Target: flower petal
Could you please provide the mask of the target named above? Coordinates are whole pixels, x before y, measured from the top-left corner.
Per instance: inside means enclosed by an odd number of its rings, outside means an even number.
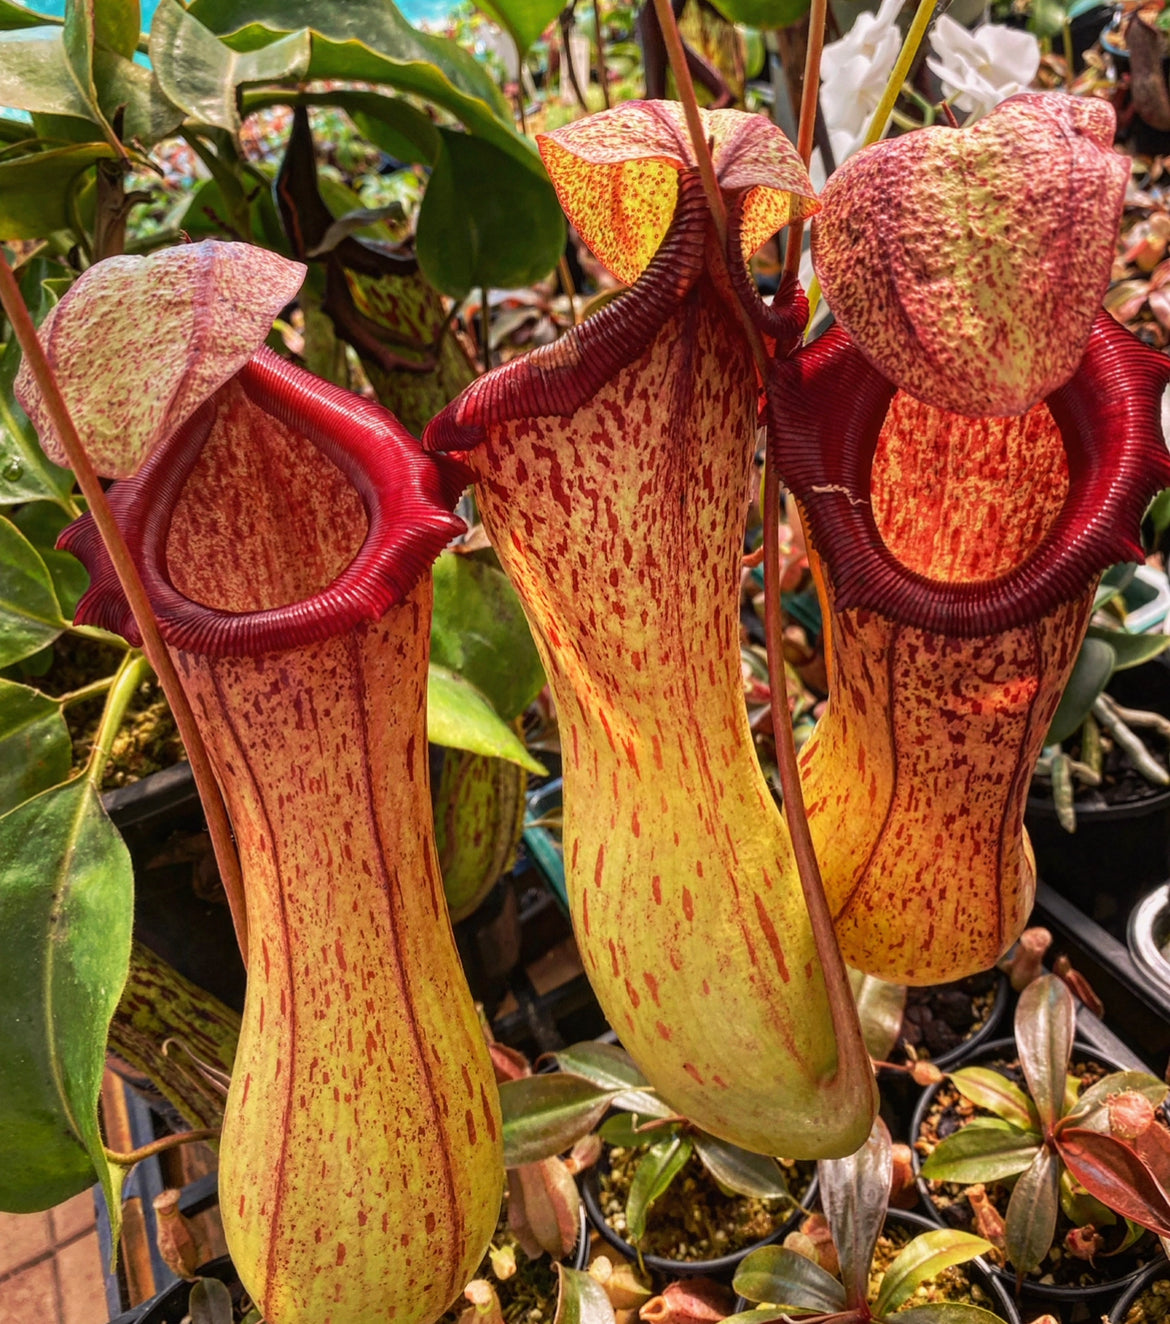
[[[1117,223],[1129,171],[1128,159],[1112,152],[1113,111],[1105,101],[1051,93],[1014,96],[968,130],[932,127],[877,144],[851,158],[829,181],[813,231],[813,259],[829,305],[868,359],[897,386],[930,403],[971,417],[1020,413],[1067,381],[1082,356],[1094,316],[1108,282]]]
[[[306,268],[274,253],[247,244],[207,241],[162,250],[148,256],[117,256],[97,264],[81,276],[43,322],[40,337],[91,462],[102,477],[128,477],[137,471],[162,439],[185,422],[204,400],[243,366],[269,334],[273,319],[298,291]],[[15,393],[36,427],[46,454],[58,464],[69,463],[26,362],[17,374]]]
[[[620,280],[630,284],[641,274],[661,244],[676,209],[679,173],[697,167],[682,107],[673,101],[634,101],[594,115],[538,138],[541,154],[565,212],[595,256]],[[742,234],[745,258],[777,230],[818,210],[814,189],[794,147],[766,117],[733,110],[700,111],[712,148],[718,181],[726,194],[746,193]]]

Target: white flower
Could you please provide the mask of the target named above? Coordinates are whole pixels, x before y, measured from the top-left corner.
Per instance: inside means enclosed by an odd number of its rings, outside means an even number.
[[[877,14],[862,11],[847,34],[824,47],[822,58],[821,106],[836,165],[840,163],[861,145],[873,113],[879,102],[903,42],[896,22],[904,0],[883,0]]]
[[[974,117],[981,116],[1005,99],[1027,88],[1037,74],[1040,60],[1039,42],[1031,32],[986,23],[973,32],[943,14],[936,21],[930,39],[935,58],[927,58],[927,65],[941,80],[944,93],[959,109]]]

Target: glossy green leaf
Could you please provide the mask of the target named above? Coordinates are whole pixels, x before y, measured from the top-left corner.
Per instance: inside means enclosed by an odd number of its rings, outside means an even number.
[[[123,110],[122,137],[125,142],[137,141],[148,148],[174,133],[184,120],[184,112],[165,93],[154,72],[119,54],[99,49],[93,57],[94,80],[99,104],[107,118],[111,120],[119,106]]]
[[[1136,562],[1122,562],[1110,566],[1103,574],[1094,595],[1093,611],[1095,611],[1125,592],[1135,578],[1137,567]]]
[[[112,146],[119,142],[100,98],[95,80],[95,61],[100,53],[109,57],[108,68],[115,59],[128,63],[136,50],[140,29],[140,13],[137,0],[82,0],[67,0],[62,36],[66,58],[75,84],[80,90],[90,116],[102,129]]]
[[[83,80],[79,82],[67,51],[62,28],[55,26],[38,26],[0,34],[0,104],[31,112],[43,112],[95,121],[98,113],[95,96]]]
[[[1114,669],[1116,656],[1110,645],[1101,639],[1086,639],[1083,643],[1044,741],[1046,745],[1060,743],[1080,728],[1094,703],[1104,689]]]
[[[939,1143],[921,1167],[921,1173],[926,1179],[964,1183],[987,1182],[1005,1179],[1024,1171],[1034,1159],[1038,1149],[1037,1140],[997,1119],[976,1119]]]
[[[0,518],[0,666],[6,666],[32,655],[53,641],[67,624],[62,618],[49,573],[40,555],[9,519]]]
[[[984,1308],[960,1302],[938,1302],[910,1308],[897,1313],[898,1324],[1003,1324],[1000,1316]]]
[[[433,286],[454,298],[461,298],[474,288],[510,288],[527,286],[549,274],[564,250],[565,218],[547,176],[487,140],[441,128],[441,146],[418,214],[416,247],[420,268]]]
[[[729,22],[761,29],[772,29],[788,27],[803,18],[810,8],[810,0],[712,0],[715,9]]]
[[[527,750],[512,728],[501,720],[486,697],[474,686],[447,668],[432,665],[429,674],[427,697],[428,738],[431,742],[480,754],[504,758],[541,776],[547,771]]]
[[[635,1246],[645,1234],[647,1218],[654,1204],[666,1191],[690,1158],[693,1148],[691,1140],[686,1135],[674,1135],[652,1144],[638,1164],[631,1182],[626,1205],[627,1237]]]
[[[502,1118],[505,1166],[510,1168],[556,1156],[593,1131],[609,1109],[615,1093],[577,1077],[552,1072],[503,1082],[499,1087]]]
[[[636,1148],[648,1145],[677,1132],[681,1124],[661,1124],[644,1129],[650,1123],[661,1120],[631,1111],[621,1111],[612,1114],[604,1120],[599,1129],[599,1134],[607,1144],[622,1148]]]
[[[847,968],[848,975],[861,1026],[866,1048],[872,1058],[879,1061],[888,1060],[896,1044],[901,1027],[905,1007],[907,991],[905,986],[880,979],[851,968]]]
[[[231,1293],[225,1284],[215,1278],[198,1278],[192,1286],[188,1297],[188,1311],[191,1324],[233,1324],[235,1317]]]
[[[6,1013],[0,1045],[0,1209],[21,1212],[51,1207],[102,1179],[116,1220],[120,1204],[104,1157],[97,1115],[108,1027],[128,972],[132,915],[132,867],[128,851],[85,778],[46,791],[0,818],[0,1004]]]
[[[1047,1131],[1064,1111],[1065,1081],[1072,1049],[1076,1020],[1076,1002],[1067,986],[1056,975],[1046,974],[1033,982],[1021,993],[1015,1015],[1015,1038],[1022,1069],[1042,1126]]]
[[[1059,1208],[1059,1161],[1049,1149],[1045,1148],[1038,1151],[1031,1163],[1019,1178],[1012,1192],[1005,1219],[1005,1243],[1007,1257],[1016,1270],[1026,1274],[1036,1272],[1052,1244]]]
[[[434,564],[434,603],[431,632],[431,655],[433,663],[444,666],[469,680],[487,697],[500,717],[509,722],[522,714],[544,686],[544,672],[518,598],[508,578],[494,566],[473,557],[445,551]]]
[[[879,1317],[895,1311],[924,1283],[932,1279],[948,1267],[968,1262],[992,1249],[991,1243],[980,1237],[951,1227],[918,1235],[900,1251],[883,1276],[875,1308]]]
[[[0,162],[0,240],[11,240],[43,238],[70,225],[68,202],[71,190],[78,186],[80,175],[99,160],[112,158],[117,154],[106,142],[80,144],[8,158]],[[0,47],[0,68],[7,55]]]
[[[1130,634],[1123,630],[1114,630],[1090,625],[1086,638],[1105,642],[1114,652],[1113,670],[1122,670],[1137,666],[1152,659],[1170,647],[1170,636],[1159,634]]]
[[[837,1250],[846,1303],[850,1309],[866,1303],[869,1273],[877,1240],[884,1222],[892,1174],[892,1153],[890,1137],[884,1122],[879,1116],[874,1122],[866,1142],[852,1155],[840,1159],[820,1160],[817,1165],[821,1202]]]
[[[84,566],[70,553],[56,550],[55,544],[60,533],[71,521],[72,517],[53,501],[36,501],[26,504],[13,514],[12,521],[40,555],[49,573],[64,620],[71,620],[75,614],[77,602],[89,586],[89,576]]]
[[[733,1282],[734,1290],[749,1301],[770,1303],[802,1310],[828,1314],[843,1311],[846,1303],[845,1292],[840,1282],[814,1261],[787,1247],[772,1245],[754,1250],[744,1258],[736,1271]]]
[[[477,5],[510,34],[515,42],[521,60],[545,30],[558,16],[564,6],[561,0],[477,0]]]
[[[553,1057],[561,1071],[581,1076],[597,1085],[621,1091],[616,1106],[646,1117],[667,1117],[673,1115],[673,1109],[649,1089],[647,1080],[625,1050],[618,1045],[592,1041],[585,1041],[554,1053]]]
[[[72,744],[59,705],[36,690],[7,680],[0,679],[0,816],[44,790],[63,781],[69,775],[72,759]]]
[[[453,40],[422,33],[409,25],[391,0],[194,0],[190,13],[239,50],[253,49],[272,40],[273,35],[308,28],[312,34],[312,52],[309,75],[312,79],[337,79],[385,85],[420,97],[449,112],[469,130],[492,141],[521,160],[532,161],[537,157],[534,147],[514,130],[511,112],[488,72]]]
[[[1146,512],[1145,519],[1151,522],[1155,537],[1158,537],[1170,527],[1170,489],[1164,489],[1156,495]],[[1095,4],[1095,0],[1089,0],[1089,4]]]
[[[696,1152],[710,1175],[723,1187],[746,1197],[769,1200],[792,1199],[783,1170],[774,1158],[750,1152],[704,1132],[700,1132],[693,1137]]]
[[[557,1308],[553,1324],[614,1324],[615,1317],[613,1308],[602,1284],[584,1271],[569,1268],[559,1262],[555,1266],[558,1275],[559,1285]]]
[[[960,1069],[949,1074],[951,1081],[963,1096],[977,1106],[993,1113],[1021,1131],[1039,1131],[1039,1118],[1035,1107],[1025,1092],[1002,1074],[989,1068],[972,1067]]]
[[[0,30],[9,30],[33,27],[50,24],[61,25],[61,18],[42,14],[13,0],[0,0]]]
[[[258,49],[242,52],[233,50],[175,0],[161,0],[150,29],[150,53],[152,65],[165,95],[196,122],[235,132],[240,124],[236,90],[247,84],[301,79],[308,74],[311,50],[309,34],[303,28]]]
[[[348,112],[362,136],[396,160],[405,163],[433,164],[439,149],[438,131],[430,119],[403,97],[394,97],[375,92],[338,89],[327,94],[329,103],[340,107]]]

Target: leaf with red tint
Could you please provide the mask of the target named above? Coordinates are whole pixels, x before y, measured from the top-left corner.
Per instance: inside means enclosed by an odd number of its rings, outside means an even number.
[[[1110,272],[1121,205],[1130,172],[1129,159],[1113,151],[1114,114],[1107,101],[1052,93],[1026,93],[1010,98],[970,128],[930,127],[864,148],[833,174],[822,196],[823,210],[813,225],[813,259],[827,302],[866,357],[899,388],[942,408],[973,417],[1021,413],[1067,382],[1082,357]]]
[[[1066,1082],[1076,1026],[1076,1004],[1071,992],[1055,974],[1045,974],[1028,986],[1020,996],[1015,1015],[1014,1032],[1022,1070],[1038,1115],[1043,1134],[1047,1134],[1062,1113]]]
[[[40,338],[91,462],[102,477],[127,477],[137,472],[157,446],[248,361],[268,336],[274,317],[295,295],[304,277],[304,266],[252,245],[207,241],[162,250],[148,256],[118,256],[98,263],[79,278],[41,325]],[[26,361],[17,375],[14,391],[37,429],[44,451],[55,463],[68,463]]]
[[[695,168],[696,162],[681,104],[663,101],[633,101],[586,118],[537,139],[541,154],[565,213],[595,256],[620,280],[632,284],[645,269],[666,235],[678,201],[680,172]],[[713,152],[716,176],[725,195],[742,195],[741,245],[745,258],[788,222],[807,217],[819,209],[811,182],[796,150],[766,117],[734,110],[700,111]]]
[[[1112,1135],[1080,1127],[1060,1128],[1055,1138],[1058,1153],[1073,1176],[1085,1189],[1115,1212],[1163,1236],[1170,1236],[1170,1145],[1161,1126],[1157,1125],[1149,1129],[1160,1133],[1156,1140],[1123,1141]]]

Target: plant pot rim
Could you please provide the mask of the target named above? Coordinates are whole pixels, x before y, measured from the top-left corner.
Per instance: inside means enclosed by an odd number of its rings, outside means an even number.
[[[1077,1300],[1093,1300],[1113,1295],[1125,1289],[1145,1272],[1148,1266],[1144,1265],[1128,1273],[1095,1285],[1079,1286],[1040,1283],[1027,1277],[1023,1279],[1023,1294],[1035,1300],[1054,1302],[1069,1302]],[[933,1226],[948,1227],[937,1211],[927,1180],[920,1175],[921,1159],[916,1146],[922,1123],[935,1097],[945,1081],[940,1081],[925,1088],[914,1109],[910,1129],[910,1149],[919,1197]],[[1109,1054],[1080,1039],[1074,1039],[1073,1056],[1095,1061],[1115,1072],[1127,1069]],[[1019,1058],[1014,1036],[986,1043],[976,1056],[1007,1055]],[[1010,1291],[1015,1291],[1016,1273],[988,1262],[988,1272]]]
[[[995,998],[984,1024],[954,1047],[928,1060],[935,1066],[944,1071],[955,1068],[984,1049],[1000,1026],[1011,998],[1010,981],[1002,971],[997,971],[998,980],[995,989]]]
[[[801,1205],[797,1205],[771,1235],[741,1249],[713,1259],[698,1261],[678,1261],[651,1254],[642,1254],[641,1261],[649,1269],[674,1278],[705,1276],[713,1277],[732,1272],[747,1254],[760,1247],[776,1243],[788,1232],[801,1212]],[[622,1238],[606,1220],[600,1201],[600,1170],[608,1164],[608,1145],[600,1160],[582,1174],[580,1185],[583,1202],[591,1223],[604,1240],[626,1260],[636,1264],[639,1258],[637,1248]],[[802,1205],[807,1206],[816,1198],[818,1185],[815,1173],[803,1196]]]
[[[1139,1271],[1132,1282],[1127,1285],[1111,1309],[1108,1316],[1108,1324],[1122,1324],[1129,1309],[1145,1289],[1153,1282],[1162,1277],[1170,1280],[1170,1263],[1164,1255]]]
[[[192,1285],[192,1281],[180,1279],[167,1287],[153,1297],[112,1320],[109,1324],[169,1324],[170,1317],[160,1312],[170,1307],[181,1307],[181,1313],[174,1316],[177,1321],[186,1315],[186,1294]],[[578,1239],[573,1252],[564,1261],[576,1270],[585,1270],[588,1266],[590,1246],[589,1223],[583,1203],[579,1211]],[[223,1255],[197,1268],[196,1277],[217,1277],[222,1281],[229,1281],[236,1275],[235,1267],[229,1255]]]
[[[1007,1324],[1020,1324],[1021,1315],[1010,1293],[993,1271],[993,1266],[981,1256],[957,1266],[965,1269],[969,1266],[976,1266],[983,1276],[984,1281],[1004,1319]],[[937,1224],[915,1211],[887,1208],[882,1227],[883,1232],[888,1221],[905,1223],[924,1232],[937,1230]],[[742,1296],[737,1296],[735,1313],[752,1309],[754,1305]]]
[[[1078,820],[1082,817],[1104,823],[1125,821],[1147,817],[1170,807],[1170,787],[1157,788],[1148,796],[1115,804],[1077,803],[1075,809]],[[1026,805],[1026,813],[1051,822],[1057,821],[1057,814],[1050,795],[1038,795],[1030,788]]]

